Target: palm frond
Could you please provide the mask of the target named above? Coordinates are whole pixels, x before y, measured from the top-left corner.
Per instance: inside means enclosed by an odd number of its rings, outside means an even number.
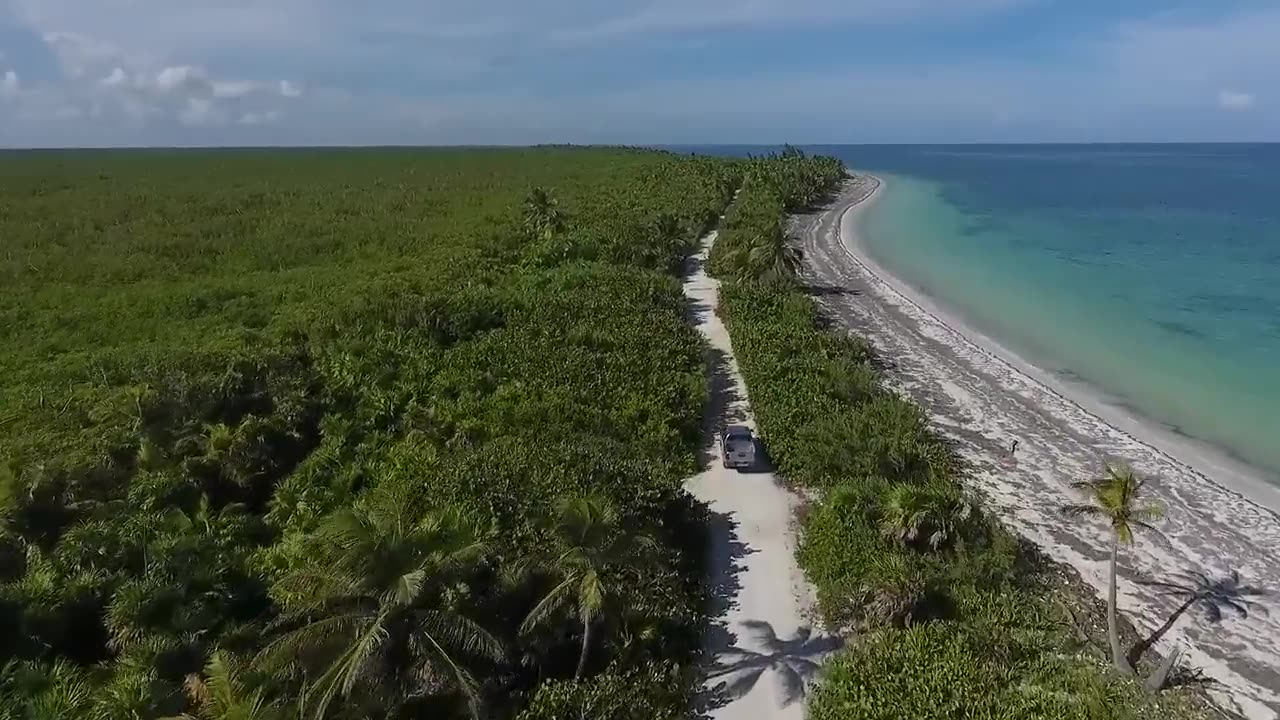
[[[1145,530],[1154,535],[1159,536],[1163,535],[1162,531],[1156,526],[1149,522],[1138,520],[1130,520],[1129,524]]]
[[[1090,517],[1097,518],[1106,516],[1106,513],[1102,509],[1092,505],[1078,504],[1068,504],[1061,507],[1061,512],[1068,517]]]
[[[347,666],[343,672],[342,691],[344,695],[348,694],[353,690],[367,666],[368,662],[391,636],[386,627],[389,612],[380,616],[364,631],[359,639],[354,643],[342,661]]]
[[[406,606],[411,604],[419,597],[428,578],[426,570],[422,568],[417,569],[401,575],[397,578],[386,599],[391,604],[399,606]]]
[[[1134,538],[1132,525],[1128,523],[1117,523],[1113,522],[1112,525],[1113,534],[1116,541],[1122,545],[1127,545],[1132,544]]]
[[[205,664],[204,672],[206,679],[201,683],[187,683],[188,695],[194,702],[203,694],[203,702],[197,702],[198,705],[210,705],[217,709],[224,709],[234,704],[242,689],[236,669],[224,652],[214,651]],[[198,692],[202,685],[204,693]]]
[[[478,720],[482,717],[481,704],[474,679],[468,671],[457,663],[447,651],[430,633],[425,633],[421,636],[433,647],[438,658],[448,666],[455,680],[458,689],[467,698],[469,711],[474,720]]]
[[[519,629],[520,634],[527,634],[543,622],[555,612],[561,608],[568,599],[568,594],[577,579],[574,575],[570,575],[563,580],[542,598],[528,614],[522,623]]]
[[[602,581],[597,571],[592,570],[583,574],[579,583],[578,598],[578,616],[585,623],[593,621],[602,610],[605,603],[605,593]]]
[[[347,613],[313,620],[284,634],[267,645],[255,657],[254,662],[265,669],[278,670],[292,663],[298,658],[313,654],[317,647],[333,644],[334,640],[358,634],[360,626],[370,622],[371,618],[365,613]]]
[[[340,695],[349,695],[366,671],[366,664],[372,655],[387,638],[388,634],[383,623],[386,617],[380,616],[360,633],[356,641],[351,643],[306,692],[302,700],[304,707],[311,707],[317,720],[322,720],[326,715],[330,704]]]
[[[504,653],[502,643],[477,622],[461,614],[430,610],[421,612],[418,626],[421,631],[429,634],[436,638],[439,646],[454,649],[470,655],[477,656],[496,661],[502,658]]]

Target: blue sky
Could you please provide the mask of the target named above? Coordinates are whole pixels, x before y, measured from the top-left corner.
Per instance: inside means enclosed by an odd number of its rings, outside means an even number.
[[[1280,1],[1238,0],[618,0],[367,0],[0,0],[0,146],[295,144],[415,144],[579,142],[629,143],[1219,141],[1280,141]]]

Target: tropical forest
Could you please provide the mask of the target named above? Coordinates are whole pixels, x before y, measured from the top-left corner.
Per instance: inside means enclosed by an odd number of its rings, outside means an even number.
[[[800,521],[799,562],[816,589],[822,624],[844,639],[807,702],[809,718],[1201,718],[1202,703],[1190,693],[1163,690],[1170,669],[1149,656],[1136,666],[1109,653],[1132,628],[999,524],[962,485],[963,468],[917,406],[886,388],[875,348],[826,324],[806,285],[787,217],[825,202],[849,174],[840,161],[797,151],[734,159],[625,148],[44,151],[6,154],[0,169],[0,720],[252,720],[698,718],[703,686],[707,510],[681,486],[698,469],[709,390],[703,340],[691,324],[680,278],[701,237],[720,229],[708,262],[771,461],[810,500]],[[1120,492],[1141,482],[1122,471],[1086,487],[1076,514],[1145,523],[1159,512]]]

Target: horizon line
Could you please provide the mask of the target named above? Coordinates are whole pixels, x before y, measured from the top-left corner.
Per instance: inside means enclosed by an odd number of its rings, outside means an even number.
[[[986,141],[928,142],[757,142],[729,143],[721,142],[641,143],[511,143],[406,144],[402,143],[289,145],[250,144],[240,145],[115,145],[0,147],[0,153],[76,151],[207,150],[250,150],[379,149],[501,149],[556,148],[679,149],[714,148],[776,148],[790,145],[797,148],[830,147],[1017,147],[1040,146],[1083,147],[1129,146],[1255,146],[1280,145],[1280,140],[1261,141],[1049,141],[1045,142],[1027,141],[993,142]]]

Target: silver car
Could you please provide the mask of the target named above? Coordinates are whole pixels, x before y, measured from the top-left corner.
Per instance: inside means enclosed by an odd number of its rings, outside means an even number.
[[[721,431],[721,446],[723,466],[726,468],[749,469],[755,464],[756,454],[755,440],[751,428],[741,425],[728,425]]]

